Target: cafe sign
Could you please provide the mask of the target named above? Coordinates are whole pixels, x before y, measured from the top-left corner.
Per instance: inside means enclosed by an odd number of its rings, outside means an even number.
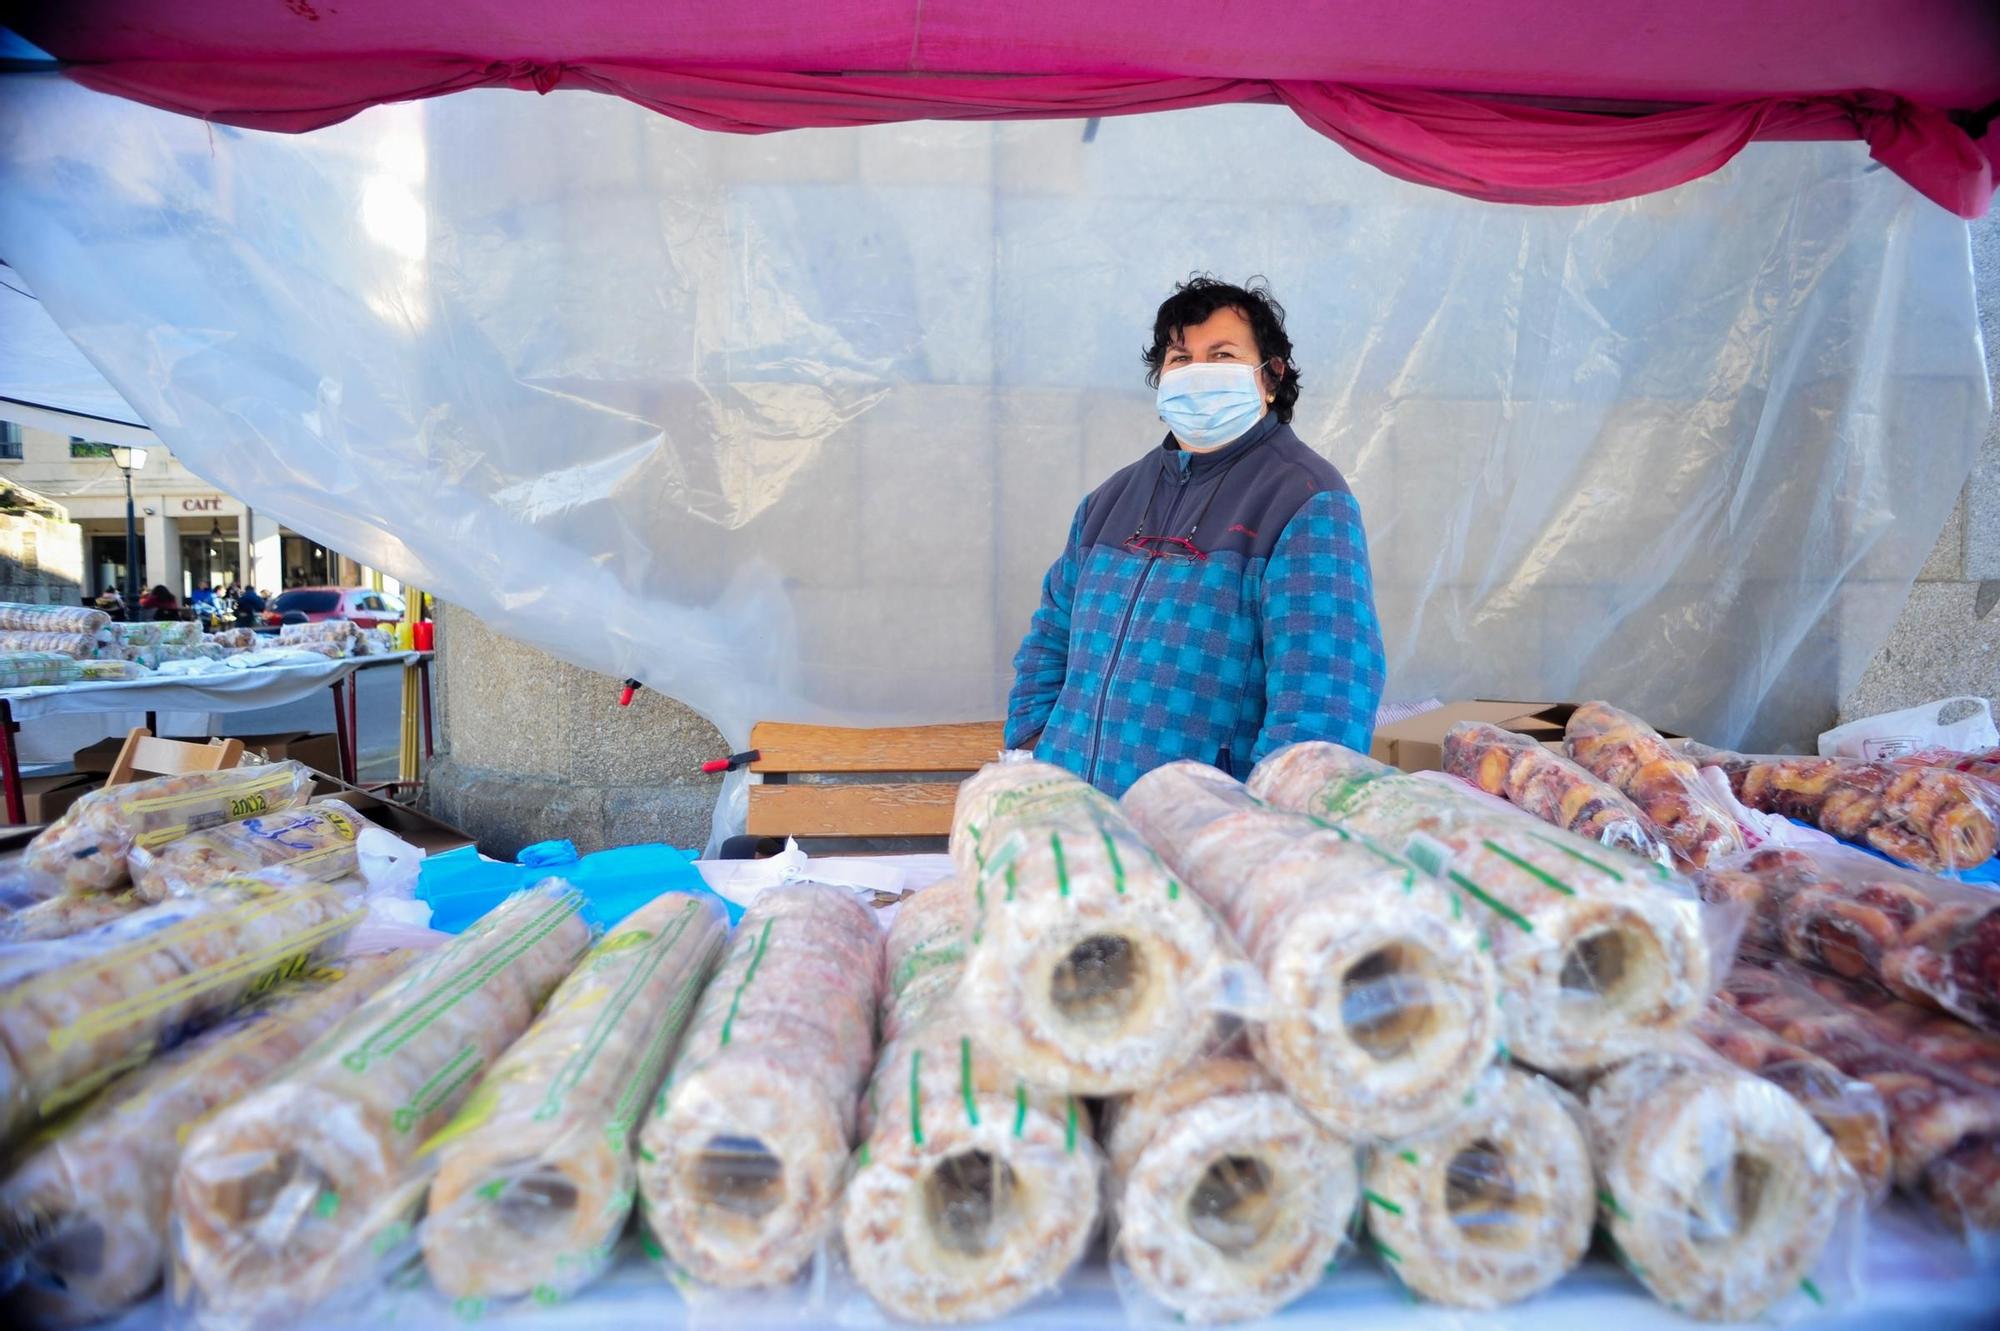
[[[197,496],[180,498],[177,502],[179,512],[183,514],[220,514],[226,511],[227,500],[224,496]]]

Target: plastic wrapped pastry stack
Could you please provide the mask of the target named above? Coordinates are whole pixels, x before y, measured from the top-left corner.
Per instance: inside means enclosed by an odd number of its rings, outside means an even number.
[[[1745,849],[1740,830],[1726,805],[1703,786],[1696,764],[1672,749],[1660,734],[1638,718],[1600,701],[1579,705],[1566,725],[1566,747],[1572,760],[1629,797],[1661,831],[1681,866],[1696,869]]]
[[[78,1326],[113,1315],[152,1291],[165,1269],[170,1186],[183,1141],[196,1124],[266,1082],[413,960],[410,953],[392,953],[308,969],[199,1036],[114,1081],[77,1113],[58,1122],[26,1148],[0,1186],[0,1253],[14,1270],[9,1310],[33,1326]]]
[[[639,1183],[644,1223],[662,1258],[700,1285],[734,1289],[784,1285],[799,1275],[831,1230],[847,1159],[855,1140],[860,1095],[876,1057],[874,1034],[884,975],[884,937],[873,913],[843,889],[801,883],[763,891],[740,921],[729,956],[702,1001],[663,1092],[639,1139]]]
[[[1112,1094],[1151,1087],[1209,1043],[1214,1018],[1227,1007],[1233,951],[1215,914],[1174,879],[1114,802],[1062,769],[1035,762],[990,764],[959,788],[950,851],[974,892],[965,974],[968,1007],[987,1017],[986,1035],[1002,1064],[1035,1084],[1080,1094]]]
[[[372,824],[340,800],[326,800],[257,816],[190,834],[152,849],[136,844],[129,857],[129,870],[138,895],[149,902],[196,890],[204,883],[229,874],[248,873],[281,865],[303,876],[330,880],[356,873],[358,866],[357,844],[361,831]]]
[[[891,1316],[920,1323],[964,1322],[997,1318],[1055,1287],[1083,1255],[1097,1224],[1100,1168],[1088,1113],[1075,1097],[1036,1089],[1004,1066],[984,1041],[995,1022],[965,999],[966,916],[975,908],[970,889],[953,880],[904,899],[887,942],[888,991],[883,1004],[884,1046],[863,1102],[861,1147],[843,1199],[840,1230],[844,1255],[856,1281]]]
[[[667,1063],[726,942],[726,916],[715,899],[668,892],[640,908],[607,935],[560,984],[533,1025],[494,1065],[453,1120],[428,1145],[437,1155],[420,1242],[431,1280],[467,1313],[487,1300],[533,1295],[544,1302],[571,1294],[604,1271],[630,1212],[636,1189],[631,1138],[658,1091]]]
[[[1453,726],[1443,742],[1443,770],[1550,823],[1597,842],[1670,867],[1674,861],[1664,834],[1643,811],[1615,787],[1528,737],[1486,723],[1466,722]]]
[[[1664,870],[1502,808],[1495,810],[1435,783],[1403,775],[1335,744],[1304,743],[1276,752],[1252,772],[1251,791],[1279,807],[1311,814],[1373,838],[1455,887],[1484,929],[1502,985],[1505,1041],[1512,1055],[1551,1073],[1590,1073],[1650,1047],[1660,1035],[1682,1029],[1711,995],[1716,980],[1698,898]]]
[[[204,1325],[250,1327],[282,1322],[344,1290],[364,1291],[375,1264],[406,1228],[422,1195],[424,1176],[411,1168],[423,1145],[456,1114],[482,1073],[519,1037],[589,942],[579,893],[556,881],[513,895],[353,1013],[280,1080],[238,1102],[191,1135],[174,1183],[175,1295]]]

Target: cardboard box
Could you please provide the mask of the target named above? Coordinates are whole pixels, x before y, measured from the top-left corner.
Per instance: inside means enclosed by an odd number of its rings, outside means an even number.
[[[1567,724],[1580,703],[1547,703],[1516,700],[1473,700],[1454,702],[1377,730],[1371,756],[1409,772],[1441,769],[1443,737],[1453,726],[1466,721],[1485,722],[1533,739],[1558,754],[1566,753],[1565,737]],[[1676,749],[1686,743],[1686,737],[1662,729],[1662,736]]]
[[[246,754],[260,754],[269,762],[296,761],[318,772],[330,773],[339,771],[339,751],[336,737],[331,733],[288,732],[276,734],[233,736],[242,740]]]
[[[313,791],[314,798],[335,798],[347,804],[370,821],[432,855],[475,844],[474,838],[465,832],[408,805],[395,802],[323,775]]]
[[[101,775],[85,773],[25,778],[22,783],[25,822],[29,824],[47,824],[59,817],[84,795],[101,787],[103,783]]]

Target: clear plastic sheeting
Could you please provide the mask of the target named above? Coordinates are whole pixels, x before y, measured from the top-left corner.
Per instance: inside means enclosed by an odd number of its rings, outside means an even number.
[[[467,607],[509,635],[687,700],[740,741],[755,718],[929,722],[999,714],[1013,654],[1078,496],[1160,439],[1138,357],[1156,303],[1190,270],[1267,275],[1287,307],[1305,385],[1296,428],[1350,476],[1369,524],[1394,696],[1612,697],[1660,724],[1733,746],[1803,746],[1885,635],[1967,474],[1987,406],[1965,229],[1847,144],[1755,145],[1717,175],[1664,194],[1594,208],[1536,209],[1485,205],[1391,180],[1335,150],[1280,106],[1234,106],[1094,121],[906,125],[745,137],[706,134],[604,96],[484,91],[378,109],[305,137],[206,126],[34,75],[0,88],[0,249],[91,361],[188,465],[313,538]]]

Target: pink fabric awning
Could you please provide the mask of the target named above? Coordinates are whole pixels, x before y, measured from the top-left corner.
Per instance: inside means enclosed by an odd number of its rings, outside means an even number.
[[[738,133],[922,119],[1101,116],[1234,101],[1279,101],[1355,154],[1403,178],[1502,203],[1595,203],[1664,188],[1716,169],[1753,139],[1853,137],[1928,197],[1963,217],[1983,215],[1993,195],[2000,134],[1987,127],[2000,94],[2000,8],[1983,0],[1680,0],[1554,0],[1482,7],[1451,0],[1293,5],[1175,0],[736,0],[722,5],[630,0],[265,0],[47,0],[23,6],[16,29],[62,61],[79,83],[168,109],[233,125],[298,132],[334,123],[372,105],[477,87],[584,88],[615,94],[701,127]]]

